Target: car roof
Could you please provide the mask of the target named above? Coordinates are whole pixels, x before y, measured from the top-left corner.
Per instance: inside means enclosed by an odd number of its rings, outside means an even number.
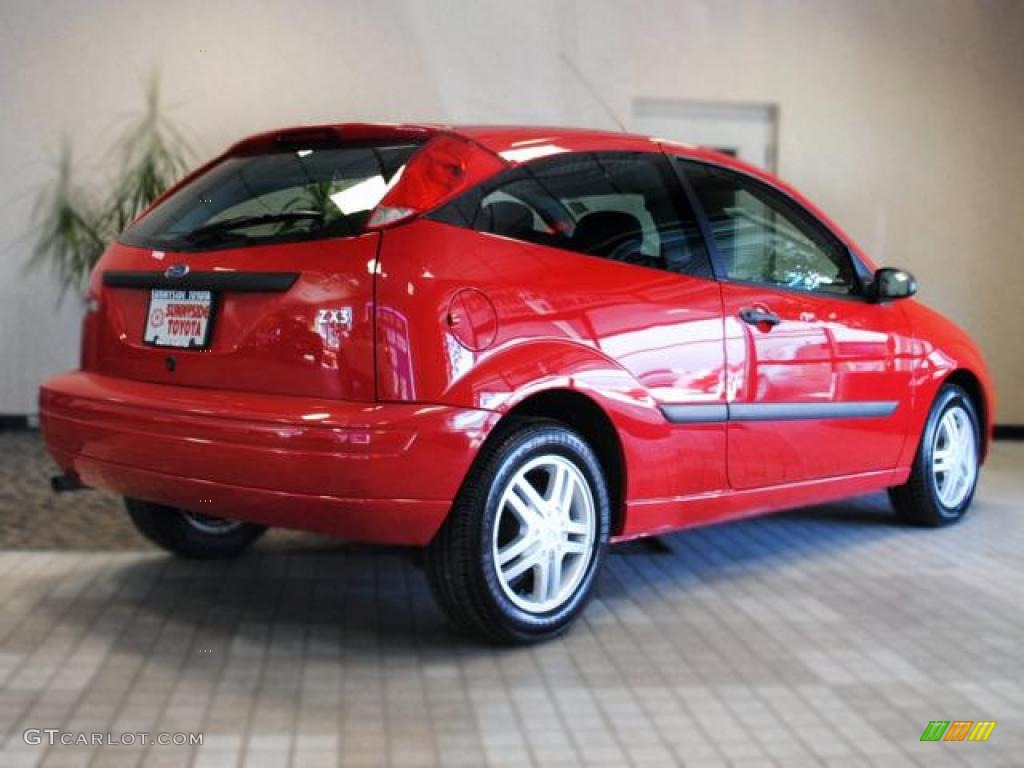
[[[518,150],[525,150],[523,154],[529,154],[529,149],[551,145],[565,151],[582,151],[599,148],[612,150],[623,149],[650,150],[659,141],[650,137],[622,132],[554,126],[465,125],[450,126],[451,131],[473,140],[498,154],[514,153]]]

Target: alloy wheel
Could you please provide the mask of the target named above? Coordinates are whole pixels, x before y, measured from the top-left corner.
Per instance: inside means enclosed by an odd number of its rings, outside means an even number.
[[[573,596],[583,579],[593,556],[596,528],[596,514],[592,491],[582,471],[568,458],[555,454],[546,454],[529,460],[513,475],[502,491],[493,531],[492,556],[499,584],[505,595],[519,608],[530,613],[541,613],[557,609]]]
[[[977,475],[977,447],[973,423],[967,411],[961,405],[954,405],[944,413],[935,431],[932,455],[932,476],[936,493],[942,505],[947,509],[956,509],[972,491]]]

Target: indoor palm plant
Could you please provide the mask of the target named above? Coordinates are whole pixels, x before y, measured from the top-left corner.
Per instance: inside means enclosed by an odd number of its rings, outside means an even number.
[[[108,243],[157,197],[183,175],[192,156],[192,152],[182,133],[168,121],[160,100],[159,79],[154,77],[145,89],[145,108],[123,131],[105,157],[114,169],[113,178],[93,179],[91,184],[84,184],[78,180],[74,169],[72,144],[67,139],[62,143],[55,164],[55,178],[39,192],[33,213],[36,239],[29,264],[33,267],[48,266],[59,280],[63,294],[70,289],[81,294],[92,268]],[[96,190],[99,183],[103,185],[103,193]]]

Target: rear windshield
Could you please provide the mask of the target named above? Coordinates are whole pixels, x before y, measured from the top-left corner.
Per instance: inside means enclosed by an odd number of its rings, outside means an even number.
[[[360,235],[372,210],[398,179],[406,163],[419,144],[405,142],[400,144],[370,145],[293,150],[228,158],[179,189],[122,234],[120,241],[128,245],[167,250],[194,251],[282,242]]]

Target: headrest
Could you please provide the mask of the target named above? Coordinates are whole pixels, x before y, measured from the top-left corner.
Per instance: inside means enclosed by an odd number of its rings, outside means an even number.
[[[629,213],[618,211],[595,211],[584,216],[577,223],[572,238],[574,246],[579,250],[589,254],[603,256],[619,260],[627,260],[642,249],[643,233],[639,219]]]

